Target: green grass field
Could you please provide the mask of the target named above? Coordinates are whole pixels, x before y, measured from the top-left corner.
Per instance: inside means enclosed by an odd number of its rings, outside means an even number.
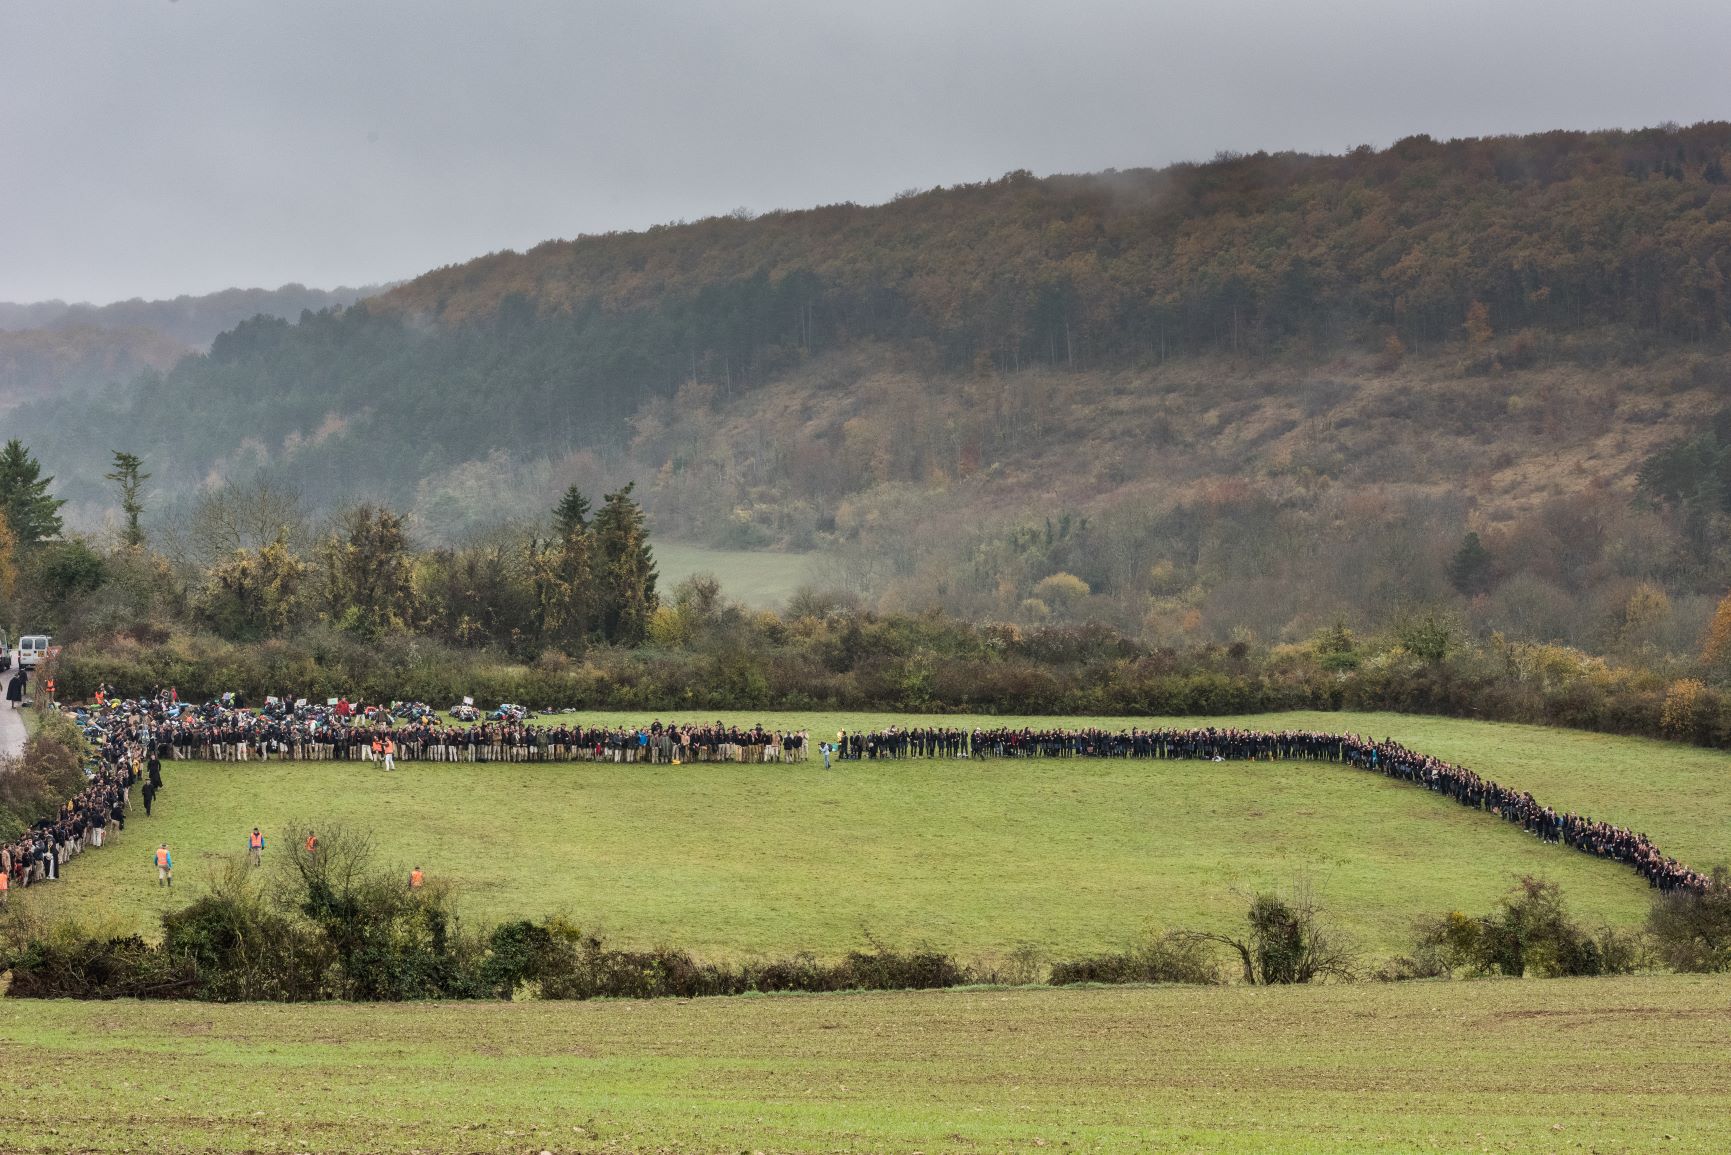
[[[774,608],[782,606],[799,587],[810,582],[810,556],[803,554],[745,550],[725,550],[678,542],[657,542],[654,550],[662,590],[669,591],[688,576],[701,572],[714,574],[728,598],[754,608]]]
[[[225,1152],[993,1151],[1428,1152],[1723,1152],[1731,1145],[1731,978],[1643,978],[1300,988],[992,990],[642,1002],[268,1006],[0,1002],[0,1147],[10,1153],[148,1151],[161,1155]]]
[[[255,822],[275,837],[293,820],[371,828],[386,859],[457,883],[466,915],[483,922],[562,911],[626,944],[674,944],[717,959],[808,950],[832,957],[876,937],[895,946],[929,944],[971,960],[1031,943],[1061,958],[1124,944],[1150,924],[1222,929],[1237,925],[1252,889],[1305,878],[1371,957],[1405,950],[1414,916],[1451,910],[1486,911],[1523,872],[1556,879],[1585,918],[1631,925],[1643,917],[1651,892],[1631,870],[1536,841],[1508,825],[1415,788],[1330,764],[984,760],[794,766],[407,765],[391,776],[350,763],[170,764],[156,817],[130,821],[125,836],[69,864],[63,881],[18,898],[88,918],[118,915],[149,934],[159,911],[195,897],[209,862],[238,851]],[[1731,857],[1731,756],[1658,743],[1522,727],[1386,715],[1273,715],[1243,721],[1265,728],[1315,726],[1391,735],[1564,805],[1645,829],[1668,850],[1702,867]],[[733,719],[809,727],[815,734],[882,723],[890,716],[763,713]],[[156,887],[149,853],[163,839],[176,853],[178,886],[170,893]]]

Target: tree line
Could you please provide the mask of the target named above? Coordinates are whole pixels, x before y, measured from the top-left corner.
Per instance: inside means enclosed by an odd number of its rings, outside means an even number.
[[[658,574],[643,511],[633,498],[632,483],[605,495],[598,510],[572,485],[551,513],[550,528],[463,549],[416,547],[403,514],[368,502],[345,508],[317,530],[295,493],[266,482],[208,493],[183,533],[155,549],[143,526],[150,476],[137,454],[115,450],[106,479],[114,486],[123,518],[112,550],[63,532],[61,506],[33,453],[15,438],[0,448],[0,600],[13,624],[74,640],[116,636],[163,637],[171,628],[205,630],[230,641],[251,642],[294,637],[319,624],[366,641],[417,633],[463,646],[496,645],[529,655],[548,649],[579,653],[592,644],[637,645],[645,640],[659,605]]]

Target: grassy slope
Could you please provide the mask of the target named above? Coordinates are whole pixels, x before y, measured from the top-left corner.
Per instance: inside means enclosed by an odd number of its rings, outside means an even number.
[[[1723,1151],[1731,1146],[1731,1014],[1727,979],[1656,978],[1281,989],[1016,990],[616,1003],[301,1007],[8,1002],[0,1005],[0,1066],[11,1072],[0,1106],[0,1135],[8,1152],[151,1150],[166,1155],[212,1152],[460,1151],[1153,1150],[1368,1152],[1467,1150]]]
[[[850,764],[827,774],[816,767],[409,766],[390,778],[352,764],[167,766],[167,789],[155,818],[132,823],[123,842],[71,864],[61,885],[29,897],[87,916],[118,911],[142,924],[169,903],[147,866],[151,846],[168,839],[181,867],[177,903],[195,894],[203,859],[237,850],[254,822],[276,835],[292,817],[373,827],[388,858],[458,880],[469,912],[486,920],[564,910],[631,943],[677,943],[711,955],[848,950],[872,933],[898,945],[926,941],[969,957],[1031,942],[1065,955],[1119,944],[1146,924],[1226,927],[1241,918],[1244,890],[1310,874],[1328,904],[1373,954],[1402,949],[1412,917],[1422,912],[1487,909],[1520,872],[1556,878],[1587,917],[1629,923],[1643,915],[1650,891],[1630,870],[1537,842],[1504,823],[1383,778],[1324,764],[979,762]],[[1509,726],[1382,715],[1284,715],[1254,719],[1257,726],[1318,725],[1393,735],[1569,804],[1640,825],[1691,862],[1721,861],[1731,832],[1731,756],[1656,743]],[[865,715],[769,714],[767,724],[808,724],[816,734],[885,720]]]
[[[688,576],[700,572],[712,574],[720,581],[724,594],[733,600],[755,608],[781,607],[801,585],[809,584],[809,558],[803,555],[763,551],[714,549],[682,542],[656,541],[654,548],[662,590],[669,591]]]

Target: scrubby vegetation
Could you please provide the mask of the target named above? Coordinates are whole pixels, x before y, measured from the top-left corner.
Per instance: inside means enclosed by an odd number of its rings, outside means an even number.
[[[1583,977],[1633,973],[1650,965],[1652,942],[1644,936],[1610,927],[1584,928],[1569,912],[1558,884],[1527,876],[1500,903],[1496,912],[1474,918],[1457,912],[1419,922],[1415,954],[1394,961],[1383,971],[1383,977],[1451,977],[1463,971],[1477,975]],[[1687,903],[1665,897],[1656,901],[1655,910],[1697,908],[1703,901],[1716,902],[1721,899],[1712,892],[1707,896],[1691,896]],[[1677,936],[1667,929],[1658,938],[1673,945]]]
[[[44,712],[32,733],[27,737],[21,758],[0,755],[0,844],[8,841],[37,820],[51,816],[84,786],[84,741],[71,721],[57,712]]]
[[[176,630],[154,638],[115,636],[70,645],[55,666],[66,694],[83,699],[103,683],[128,696],[174,686],[183,698],[200,700],[232,691],[255,703],[270,695],[425,701],[445,706],[467,696],[544,707],[642,711],[783,708],[1006,714],[1161,715],[1241,714],[1281,710],[1382,710],[1547,724],[1724,747],[1731,744],[1731,691],[1702,677],[1611,662],[1569,647],[1473,639],[1448,622],[1364,637],[1328,630],[1300,645],[1203,645],[1177,650],[1138,643],[1102,627],[975,625],[930,616],[879,615],[824,598],[799,599],[783,614],[747,610],[711,600],[700,585],[680,590],[651,618],[648,643],[637,648],[594,647],[575,657],[548,651],[529,661],[408,633],[368,640],[325,625],[293,638],[243,644]]]
[[[10,971],[9,995],[20,998],[193,998],[214,1001],[398,1001],[447,998],[556,999],[699,997],[753,993],[928,989],[1007,982],[1220,984],[1234,968],[1247,985],[1290,985],[1361,979],[1365,960],[1305,885],[1251,895],[1243,934],[1174,930],[1150,934],[1124,951],[1042,964],[1043,952],[1031,947],[969,965],[929,946],[906,951],[876,943],[831,962],[806,954],[733,963],[699,960],[682,948],[621,949],[561,916],[505,922],[488,930],[463,925],[447,884],[410,885],[401,874],[380,866],[367,836],[327,826],[315,849],[298,843],[300,825],[283,832],[291,853],[265,878],[239,858],[225,861],[206,895],[164,914],[157,942],[29,912],[0,912],[0,972]],[[1715,889],[1701,895],[1671,894],[1656,900],[1647,931],[1584,928],[1569,911],[1558,884],[1525,876],[1493,913],[1475,918],[1456,912],[1418,923],[1414,951],[1386,962],[1374,977],[1390,980],[1477,975],[1583,977],[1637,973],[1662,962],[1684,972],[1725,970],[1726,872],[1721,867]],[[1218,947],[1233,959],[1224,967]]]
[[[315,849],[301,843],[299,825],[283,833],[290,850],[271,877],[261,878],[240,858],[225,863],[205,896],[163,915],[160,940],[149,943],[135,934],[117,934],[26,911],[0,913],[0,971],[11,971],[10,996],[30,998],[197,998],[215,1001],[398,1001],[435,998],[528,997],[555,999],[689,997],[755,992],[920,989],[960,986],[982,978],[941,952],[874,947],[825,963],[809,955],[740,964],[700,962],[679,948],[625,951],[559,917],[508,922],[487,931],[467,927],[458,919],[449,886],[436,882],[410,887],[405,876],[380,865],[366,835],[326,826]]]

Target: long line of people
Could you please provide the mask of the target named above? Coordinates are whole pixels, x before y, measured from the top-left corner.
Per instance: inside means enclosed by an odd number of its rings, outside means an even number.
[[[123,822],[131,784],[148,770],[147,792],[160,788],[160,757],[238,761],[251,759],[456,762],[777,763],[805,761],[814,747],[807,731],[654,721],[644,726],[587,726],[561,720],[538,725],[521,718],[456,725],[418,703],[356,708],[345,699],[319,705],[273,700],[257,711],[231,699],[189,706],[165,691],[149,698],[120,700],[103,694],[95,705],[74,714],[102,753],[90,785],[62,814],[0,852],[19,885],[54,877],[67,857],[100,840],[104,825]],[[1266,732],[1235,728],[962,727],[894,726],[843,732],[815,744],[825,763],[890,759],[1101,758],[1230,761],[1308,760],[1341,763],[1420,786],[1518,825],[1540,839],[1629,865],[1660,890],[1706,891],[1711,878],[1663,854],[1647,835],[1594,818],[1560,811],[1463,768],[1392,742],[1316,731]]]

